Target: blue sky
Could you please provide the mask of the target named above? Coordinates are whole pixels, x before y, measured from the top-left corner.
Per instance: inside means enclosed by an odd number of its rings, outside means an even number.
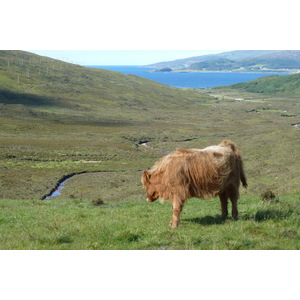
[[[177,59],[203,55],[219,53],[228,50],[29,50],[29,51],[37,54],[78,64],[85,65],[143,65],[165,61],[169,61]]]

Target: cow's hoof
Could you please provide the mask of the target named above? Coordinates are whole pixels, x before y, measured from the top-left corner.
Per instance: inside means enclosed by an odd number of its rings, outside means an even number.
[[[226,214],[223,215],[222,213],[221,218],[224,222],[227,218],[229,216]]]
[[[171,221],[169,225],[172,229],[176,229],[177,228],[179,224]]]

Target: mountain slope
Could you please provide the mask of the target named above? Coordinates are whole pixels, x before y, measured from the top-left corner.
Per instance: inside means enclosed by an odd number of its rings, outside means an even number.
[[[45,107],[71,109],[78,111],[94,113],[96,111],[104,113],[104,109],[108,109],[112,110],[117,109],[147,109],[153,107],[176,107],[186,103],[193,103],[193,101],[198,101],[205,100],[206,97],[194,91],[187,91],[167,86],[142,78],[132,75],[126,75],[112,71],[88,68],[76,65],[22,51],[0,51],[0,78],[1,82],[0,95],[0,103],[5,104],[15,104],[38,108]]]

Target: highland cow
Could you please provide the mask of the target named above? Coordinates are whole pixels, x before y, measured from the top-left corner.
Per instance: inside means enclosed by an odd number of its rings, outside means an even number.
[[[247,182],[240,153],[234,143],[224,140],[217,146],[213,146],[203,149],[178,149],[174,152],[164,157],[160,160],[149,170],[144,172],[141,180],[146,190],[148,203],[156,200],[160,197],[165,200],[169,199],[172,205],[173,213],[170,225],[173,228],[177,228],[180,221],[180,215],[186,200],[193,197],[205,199],[212,198],[219,196],[221,203],[222,218],[228,217],[228,197],[231,201],[232,205],[232,217],[237,220],[238,216],[237,202],[239,197],[240,180],[244,187],[247,188]]]

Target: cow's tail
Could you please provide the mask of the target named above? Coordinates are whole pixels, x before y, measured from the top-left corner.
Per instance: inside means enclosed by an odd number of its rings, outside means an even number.
[[[243,162],[240,156],[239,158],[239,163],[240,173],[240,177],[243,187],[246,188],[248,187],[247,179],[244,171]]]
[[[243,162],[241,157],[240,152],[234,143],[230,141],[226,140],[225,140],[221,142],[220,146],[230,147],[235,153],[237,157],[238,160],[238,164],[240,173],[240,179],[244,188],[246,188],[248,187],[247,180],[244,170]]]

